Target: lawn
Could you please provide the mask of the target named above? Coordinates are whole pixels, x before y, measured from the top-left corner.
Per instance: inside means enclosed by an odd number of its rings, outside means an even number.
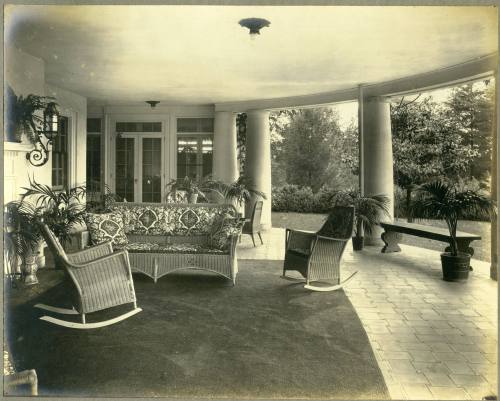
[[[273,227],[292,228],[296,229],[315,230],[319,228],[327,215],[321,214],[291,213],[272,212],[272,221]],[[484,261],[490,262],[491,248],[491,223],[487,222],[469,221],[460,221],[458,225],[458,230],[482,236],[482,240],[473,242],[472,245],[475,251],[474,258]],[[430,240],[411,236],[403,235],[403,239],[401,243],[433,250],[440,251],[444,250],[445,244],[440,242]],[[439,227],[446,227],[446,222],[435,220],[419,220],[417,223]]]

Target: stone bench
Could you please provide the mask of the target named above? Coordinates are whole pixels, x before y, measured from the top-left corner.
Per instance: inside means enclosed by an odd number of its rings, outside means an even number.
[[[402,251],[398,244],[402,238],[402,234],[412,235],[415,236],[443,242],[450,244],[451,238],[448,229],[412,223],[400,222],[384,223],[386,222],[380,224],[385,231],[382,233],[381,237],[385,245],[382,249],[382,253],[398,252]],[[473,248],[469,246],[472,241],[481,240],[481,237],[477,235],[459,231],[457,231],[457,242],[458,250],[469,254],[473,256],[474,252]],[[448,245],[444,251],[449,252],[451,247]]]

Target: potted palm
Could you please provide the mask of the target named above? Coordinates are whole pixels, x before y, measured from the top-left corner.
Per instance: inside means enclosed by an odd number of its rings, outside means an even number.
[[[445,221],[449,230],[450,238],[450,251],[441,254],[443,277],[444,281],[450,281],[465,280],[468,278],[471,254],[458,251],[457,238],[457,226],[458,220],[472,214],[478,217],[485,218],[489,218],[493,214],[497,212],[494,203],[488,198],[478,191],[467,189],[462,190],[452,184],[439,180],[421,185],[417,190],[417,198],[412,202],[410,210],[413,216],[420,218],[440,219]]]
[[[336,204],[348,206],[354,206],[355,210],[355,216],[354,235],[352,238],[353,250],[358,251],[362,250],[364,246],[364,233],[370,235],[374,227],[380,224],[383,218],[389,216],[389,209],[390,201],[388,197],[382,194],[366,196],[362,196],[358,190],[351,190],[349,191],[340,191],[334,195]]]
[[[241,175],[237,180],[229,184],[219,181],[211,180],[206,183],[208,187],[220,193],[228,203],[235,202],[242,209],[244,202],[248,202],[253,196],[261,197],[264,199],[268,199],[264,193],[253,188],[251,181],[251,179],[243,175]]]
[[[38,183],[34,180],[30,180],[30,188],[23,188],[26,192],[21,197],[21,203],[24,205],[33,205],[35,213],[30,216],[34,224],[37,225],[42,222],[48,226],[49,228],[59,240],[63,246],[70,244],[72,239],[72,234],[77,227],[84,224],[84,215],[86,212],[86,207],[83,202],[86,192],[85,186],[78,186],[57,191],[46,185]]]
[[[183,179],[174,179],[170,181],[166,186],[171,188],[166,197],[178,201],[184,197],[177,191],[183,191],[186,195],[188,203],[197,203],[199,197],[200,198],[206,201],[206,197],[203,191],[204,189],[204,185],[199,183],[195,180],[188,176]]]

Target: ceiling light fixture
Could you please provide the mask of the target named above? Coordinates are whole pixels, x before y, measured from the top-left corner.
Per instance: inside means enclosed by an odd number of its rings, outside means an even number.
[[[155,108],[158,103],[160,103],[160,101],[150,100],[145,102],[147,103],[152,107],[150,108]]]
[[[251,39],[255,39],[256,35],[260,35],[260,30],[261,28],[270,26],[271,22],[265,19],[259,18],[252,17],[254,18],[248,18],[240,20],[239,23],[240,26],[248,28],[249,30],[250,35]]]

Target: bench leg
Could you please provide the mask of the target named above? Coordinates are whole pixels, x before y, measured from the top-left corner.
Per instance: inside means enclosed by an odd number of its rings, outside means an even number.
[[[398,244],[401,239],[402,239],[402,235],[399,233],[391,231],[386,231],[381,234],[381,238],[385,244],[381,251],[383,253],[399,252],[402,250],[401,249]]]

